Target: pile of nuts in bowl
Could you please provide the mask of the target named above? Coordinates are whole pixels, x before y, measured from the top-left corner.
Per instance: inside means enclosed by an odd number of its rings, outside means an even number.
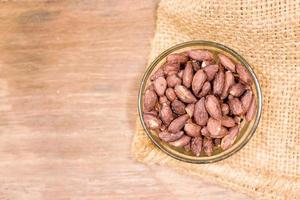
[[[143,118],[147,128],[155,131],[160,139],[175,147],[183,147],[186,151],[190,151],[196,156],[200,156],[202,151],[208,156],[212,155],[215,148],[228,149],[233,145],[240,131],[240,126],[241,120],[245,119],[249,122],[254,118],[256,111],[256,103],[251,86],[253,81],[246,68],[240,64],[236,63],[225,55],[219,53],[215,55],[208,50],[202,50],[192,50],[180,53],[174,53],[167,56],[166,61],[150,78],[151,84],[146,88],[143,98]]]

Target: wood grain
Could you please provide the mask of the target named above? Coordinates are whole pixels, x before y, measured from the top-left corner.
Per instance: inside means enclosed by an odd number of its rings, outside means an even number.
[[[157,1],[122,0],[50,1],[28,1],[24,2],[0,1],[0,114],[0,199],[10,200],[61,199],[192,199],[247,199],[245,196],[199,180],[177,174],[171,170],[158,166],[145,166],[133,160],[130,155],[130,146],[135,124],[138,85],[145,67],[155,26],[155,12]]]

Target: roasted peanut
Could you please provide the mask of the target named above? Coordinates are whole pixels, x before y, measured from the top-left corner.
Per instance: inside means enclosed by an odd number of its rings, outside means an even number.
[[[241,101],[237,98],[230,98],[232,99],[228,99],[230,100],[228,101],[230,109],[232,114],[236,115],[240,115],[244,113],[244,111]]]
[[[175,133],[180,131],[184,126],[186,122],[189,118],[190,117],[186,114],[184,115],[183,115],[173,120],[170,124],[168,128],[168,131],[172,133]]]
[[[224,136],[224,139],[223,137],[221,143],[221,147],[224,151],[225,150],[232,146],[234,143],[236,139],[239,132],[239,127],[237,126],[234,127],[229,130],[229,131],[228,135]]]
[[[185,108],[186,107],[185,104],[180,101],[176,99],[176,100],[173,101],[171,105],[172,109],[174,112],[175,113],[179,115],[185,114],[186,113]]]
[[[152,130],[155,130],[160,128],[162,123],[160,119],[159,120],[156,116],[149,114],[143,114],[144,121],[147,127]]]
[[[165,92],[166,97],[170,100],[168,101],[172,101],[171,102],[175,100],[177,97],[173,88],[167,88]]]
[[[191,137],[185,135],[184,134],[181,138],[173,142],[169,142],[170,145],[177,147],[182,147],[186,145],[190,142],[191,138]]]
[[[188,61],[183,72],[182,82],[185,87],[190,88],[192,83],[193,77],[193,71],[192,62],[190,61]]]
[[[221,110],[223,115],[228,115],[230,110],[228,104],[224,103],[223,103],[221,105]]]
[[[153,110],[156,104],[158,99],[157,100],[157,96],[156,94],[153,90],[149,90],[149,89],[145,91],[144,98],[144,109],[146,112],[149,111]]]
[[[223,90],[221,95],[221,99],[225,99],[228,96],[229,90],[230,87],[235,84],[234,76],[233,76],[232,72],[228,71],[225,73],[225,77]]]
[[[213,152],[213,146],[212,139],[206,138],[204,138],[203,143],[203,149],[207,156],[211,156]]]
[[[186,134],[192,137],[195,137],[200,136],[201,127],[198,125],[194,123],[190,122],[191,123],[186,123],[184,127],[184,130]]]
[[[229,94],[233,95],[231,96],[239,97],[244,93],[246,89],[245,85],[244,85],[241,83],[237,83],[233,85],[229,88]]]
[[[165,103],[162,106],[162,107],[160,111],[160,117],[164,124],[167,126],[173,121],[174,117],[173,118],[173,113],[169,105]]]
[[[193,59],[196,60],[200,61],[207,60],[212,60],[213,58],[213,54],[211,52],[204,50],[192,50],[188,51],[188,56]]]
[[[160,77],[164,77],[164,72],[162,68],[160,68],[150,77],[150,81],[151,79],[152,81]]]
[[[221,122],[222,126],[230,128],[231,127],[235,126],[235,120],[232,118],[228,116],[223,116]]]
[[[225,79],[225,75],[223,70],[220,69],[217,73],[213,82],[213,94],[220,96],[222,94],[224,86]]]
[[[251,85],[253,81],[252,80],[252,79],[247,70],[247,69],[240,64],[237,64],[236,66],[236,70],[239,76],[239,79],[245,83],[249,85]]]
[[[185,86],[181,85],[176,85],[174,89],[175,89],[175,92],[178,98],[185,103],[195,103],[197,101],[196,97],[192,94],[190,90],[188,90]]]
[[[220,138],[224,136],[223,134],[225,133],[221,132],[222,127],[221,122],[220,120],[217,120],[213,118],[209,118],[207,124],[207,129],[209,133],[210,137],[216,138]]]
[[[232,72],[235,72],[235,64],[226,56],[222,54],[219,54],[218,56],[221,64],[228,70]]]
[[[177,85],[181,85],[181,81],[182,82],[180,78],[175,74],[171,74],[173,75],[168,76],[166,80],[167,82],[168,87],[171,88],[176,86]]]
[[[184,134],[184,132],[182,131],[180,131],[176,133],[171,133],[167,131],[163,131],[158,134],[158,135],[160,139],[166,142],[172,142],[177,140],[181,138]]]
[[[150,114],[154,116],[158,116],[158,112],[156,110],[152,110],[147,112],[145,111],[144,110],[144,114]]]
[[[253,95],[251,90],[247,90],[243,96],[241,98],[242,105],[245,111],[246,109],[246,112],[249,108],[252,101]]]
[[[194,94],[197,95],[200,91],[202,87],[206,80],[207,76],[203,70],[198,70],[194,76],[192,82],[192,89]]]
[[[167,87],[167,83],[165,79],[166,78],[160,77],[156,79],[155,79],[153,83],[154,88],[157,94],[160,96],[164,95],[164,93]]]
[[[208,95],[206,98],[205,103],[205,107],[207,111],[210,115],[212,117],[216,119],[221,120],[222,116],[222,114],[220,104],[218,99],[213,95]]]
[[[256,112],[256,103],[255,99],[252,99],[251,103],[246,114],[246,119],[247,121],[251,121],[254,117]]]
[[[208,118],[208,114],[205,107],[205,99],[204,97],[202,98],[195,104],[194,115],[194,119],[197,124],[201,126],[202,126],[206,125]]]
[[[199,99],[200,98],[205,96],[209,93],[211,89],[211,85],[210,82],[207,81],[203,84],[201,92],[198,94]]]
[[[182,54],[174,53],[169,55],[168,55],[166,59],[168,63],[186,63],[188,61],[188,57]]]
[[[176,63],[168,63],[164,66],[163,70],[165,75],[170,75],[178,73],[180,68],[180,64]]]
[[[219,66],[215,64],[211,65],[209,65],[203,68],[203,70],[206,74],[207,76],[207,80],[209,81],[213,80],[215,76],[219,69]]]
[[[191,149],[194,155],[198,156],[196,157],[200,156],[202,148],[202,138],[200,137],[194,137],[193,139],[192,137],[191,144]]]

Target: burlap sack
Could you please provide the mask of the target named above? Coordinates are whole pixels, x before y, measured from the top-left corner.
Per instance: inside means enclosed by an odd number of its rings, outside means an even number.
[[[247,194],[258,199],[300,199],[300,57],[300,0],[270,0],[266,1],[254,0],[250,1],[234,0],[203,0],[199,1],[193,0],[162,0],[159,5],[157,13],[157,26],[149,62],[164,50],[178,43],[196,39],[215,41],[226,45],[236,50],[251,64],[259,79],[263,93],[263,107],[262,118],[254,136],[248,144],[239,152],[226,160],[217,163],[204,165],[190,164],[178,161],[166,155],[153,145],[144,132],[138,119],[136,132],[133,143],[132,152],[139,161],[150,164],[156,163],[177,169],[181,172],[200,177]]]

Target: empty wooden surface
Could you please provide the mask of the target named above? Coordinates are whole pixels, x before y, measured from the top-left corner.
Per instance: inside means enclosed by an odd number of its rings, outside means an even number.
[[[177,174],[169,169],[158,166],[146,166],[133,160],[130,154],[130,145],[135,126],[138,84],[145,67],[150,47],[150,41],[154,34],[156,1],[126,0],[118,0],[52,1],[0,1],[0,155],[0,199],[10,200],[61,199],[192,199],[248,199],[245,196],[206,182]]]

